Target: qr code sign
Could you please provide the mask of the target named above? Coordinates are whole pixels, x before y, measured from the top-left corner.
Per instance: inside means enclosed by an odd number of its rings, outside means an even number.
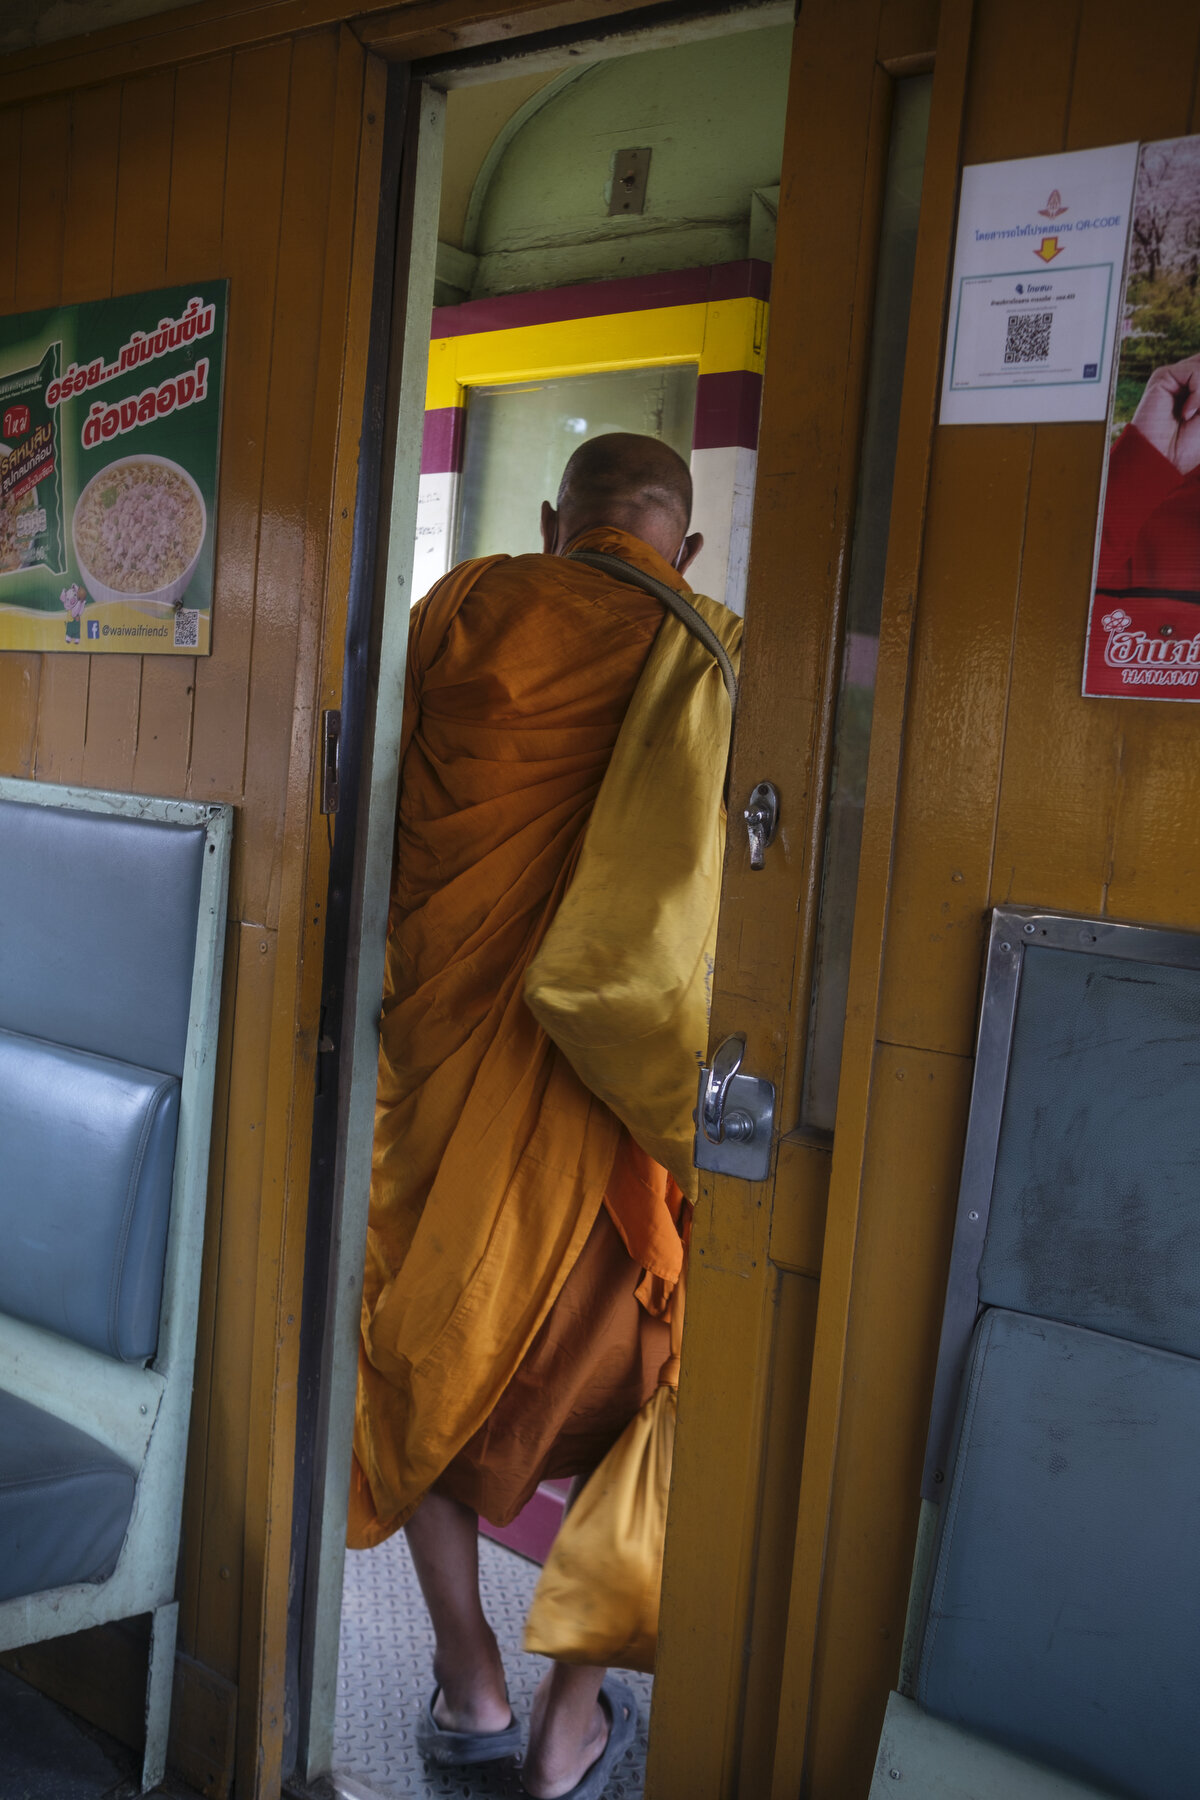
[[[1051,329],[1053,318],[1053,312],[1012,314],[1008,316],[1004,360],[1006,364],[1041,362],[1049,359]]]
[[[175,613],[174,626],[174,648],[198,648],[199,632],[198,626],[199,610],[179,608]]]

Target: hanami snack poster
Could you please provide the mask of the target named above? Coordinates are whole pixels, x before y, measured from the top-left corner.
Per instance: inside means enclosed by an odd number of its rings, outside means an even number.
[[[216,512],[228,282],[220,279],[0,319],[0,650],[206,655],[211,649]]]
[[[1083,695],[1188,702],[1200,701],[1200,135],[1141,145],[1133,200],[1131,230],[1119,318],[1119,347],[1112,391],[1083,678]]]

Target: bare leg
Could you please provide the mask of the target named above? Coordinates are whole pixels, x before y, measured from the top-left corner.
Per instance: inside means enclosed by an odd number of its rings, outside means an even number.
[[[552,1800],[571,1791],[606,1748],[610,1722],[597,1697],[607,1670],[594,1666],[554,1663],[539,1685],[533,1701],[529,1745],[521,1775],[526,1791],[537,1800]]]
[[[434,1676],[441,1690],[434,1708],[435,1720],[443,1729],[474,1732],[502,1731],[512,1720],[502,1662],[494,1634],[482,1609],[478,1583],[478,1516],[463,1504],[437,1492],[427,1492],[405,1529],[422,1591],[435,1632]]]

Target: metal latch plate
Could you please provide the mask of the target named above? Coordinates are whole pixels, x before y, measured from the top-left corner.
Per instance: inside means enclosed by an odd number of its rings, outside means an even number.
[[[651,147],[620,149],[613,155],[611,189],[608,210],[609,216],[639,215],[644,212],[649,168],[651,157]]]
[[[695,1138],[694,1162],[698,1168],[753,1181],[764,1181],[769,1174],[771,1145],[774,1125],[775,1091],[773,1084],[765,1079],[738,1073],[729,1078],[725,1101],[726,1135],[720,1143],[713,1143],[698,1123]],[[738,1139],[728,1134],[729,1124],[736,1114],[745,1114],[753,1124],[752,1135]],[[700,1073],[697,1107],[697,1121],[701,1116],[709,1070],[703,1068]]]
[[[323,815],[338,814],[340,802],[340,744],[342,720],[341,710],[328,708],[322,715],[321,788],[320,810]]]

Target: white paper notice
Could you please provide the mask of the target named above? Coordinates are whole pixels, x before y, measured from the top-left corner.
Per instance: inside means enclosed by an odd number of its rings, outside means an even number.
[[[940,418],[943,424],[1105,419],[1107,415],[1111,369],[1138,147],[1131,144],[967,167],[963,171]]]

